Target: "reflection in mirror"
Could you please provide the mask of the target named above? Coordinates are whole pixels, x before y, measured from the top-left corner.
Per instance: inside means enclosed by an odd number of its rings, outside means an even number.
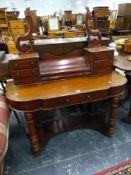
[[[76,16],[76,25],[82,25],[83,23],[83,18],[81,14],[80,14]]]

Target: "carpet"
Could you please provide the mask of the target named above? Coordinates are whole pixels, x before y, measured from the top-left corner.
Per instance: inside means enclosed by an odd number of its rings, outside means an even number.
[[[131,175],[131,160],[127,160],[129,161],[124,162],[112,167],[99,172],[95,174],[92,175]]]

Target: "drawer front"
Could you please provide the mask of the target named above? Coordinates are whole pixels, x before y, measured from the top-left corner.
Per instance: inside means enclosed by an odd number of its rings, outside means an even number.
[[[13,70],[16,69],[14,70],[25,69],[34,68],[38,68],[38,60],[36,59],[29,59],[27,60],[23,60],[17,61],[19,60],[15,61],[17,60],[13,61],[15,60],[10,61],[11,65],[11,69]]]
[[[36,83],[40,82],[40,77],[36,76],[33,77],[23,78],[14,79],[14,84],[17,85],[24,85],[29,84]]]
[[[79,32],[76,32],[78,37],[81,36],[85,36],[85,32],[81,31],[77,31]]]
[[[87,102],[95,101],[96,100],[100,100],[106,98],[108,96],[108,92],[105,90],[103,91],[96,92],[90,93],[78,94],[70,96],[64,97],[55,98],[49,99],[44,101],[43,106],[44,109],[49,109],[61,107],[68,106],[72,105],[79,104]]]
[[[108,59],[113,60],[114,56],[114,51],[109,51],[111,52],[106,52],[94,53],[94,59],[97,60],[103,60]]]
[[[76,35],[78,34],[74,32],[70,32],[68,33],[64,33],[64,38],[70,38],[78,36]]]
[[[7,18],[5,16],[5,12],[3,11],[2,13],[0,10],[0,18]]]
[[[93,73],[94,72],[93,74],[96,75],[101,75],[111,73],[113,71],[113,67],[111,66],[107,67],[105,67],[94,69]]]
[[[84,32],[80,31],[81,32],[77,31],[79,32],[75,31],[77,32],[65,32],[64,35],[65,38],[76,37],[80,37],[81,35],[81,37],[85,35]]]
[[[26,69],[14,71],[12,73],[13,78],[20,78],[31,77],[35,77],[39,76],[39,69],[37,68],[33,68],[35,69]]]
[[[51,38],[63,38],[63,34],[50,33],[49,31],[48,37]]]
[[[17,51],[15,44],[9,44],[7,45],[9,52],[10,53]]]
[[[24,25],[23,21],[10,21],[9,24],[11,29],[14,28],[15,29],[19,29],[23,28],[24,30]]]
[[[12,36],[13,35],[21,35],[25,33],[25,30],[23,29],[11,29]]]
[[[11,53],[16,52],[17,51],[16,47],[10,47],[12,48],[8,48],[10,54]]]
[[[94,61],[94,68],[98,68],[99,66],[99,68],[106,67],[113,65],[113,60],[112,59],[108,60],[108,59],[103,60],[105,59],[101,60]]]

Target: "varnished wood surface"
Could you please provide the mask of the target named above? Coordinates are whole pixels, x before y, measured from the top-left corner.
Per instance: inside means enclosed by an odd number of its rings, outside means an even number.
[[[120,54],[117,56],[115,56],[114,61],[114,63],[113,63],[115,67],[125,71],[131,71],[131,61],[128,61],[128,57],[130,56],[131,58],[131,54],[126,54],[122,53],[124,54]]]
[[[14,86],[14,85],[12,81],[7,83],[6,91],[7,91],[6,95],[8,99],[19,102],[24,101],[30,101],[38,99],[48,99],[57,97],[68,96],[74,94],[78,94],[87,92],[91,92],[108,89],[112,87],[116,87],[124,85],[126,82],[127,81],[125,77],[122,76],[118,73],[117,72],[113,72],[112,74],[96,77],[84,77],[72,78],[64,80],[59,80],[51,82],[35,84],[31,85],[19,86]]]
[[[17,51],[16,53],[10,54],[7,55],[7,61],[10,60],[14,60],[23,59],[34,58],[38,58],[39,60],[39,54],[37,52],[25,53],[19,54]]]
[[[33,45],[33,47],[34,51],[39,53],[40,57],[40,59],[46,59],[47,57],[48,56],[44,54],[51,54],[48,58],[56,56],[61,56],[65,55],[67,56],[79,50],[79,52],[83,53],[83,48],[87,47],[88,42],[87,41],[87,37],[77,37],[75,38],[62,38],[39,40],[34,40]],[[110,41],[109,38],[107,38],[103,37],[102,40],[101,44],[106,46],[109,45]],[[76,55],[75,53],[74,57]]]
[[[58,107],[68,106],[76,104],[80,104],[84,102],[91,102],[95,100],[100,100],[105,99],[111,97],[112,100],[111,105],[111,109],[109,119],[107,125],[107,131],[110,136],[114,136],[115,132],[115,128],[116,112],[117,106],[118,96],[124,92],[124,86],[126,82],[126,78],[122,76],[117,72],[113,72],[110,74],[101,76],[93,77],[84,77],[72,78],[64,80],[60,80],[44,83],[30,85],[20,86],[14,86],[12,81],[7,83],[6,91],[6,95],[9,101],[10,107],[14,108],[14,109],[23,111],[25,112],[25,116],[28,126],[29,133],[29,137],[31,142],[31,148],[33,153],[36,154],[40,152],[41,148],[41,141],[43,137],[41,137],[35,124],[33,116],[33,112],[42,108],[46,110],[52,109]],[[44,134],[44,144],[45,146],[51,136],[50,132],[45,131]],[[67,130],[76,128],[74,123],[74,125],[69,125]],[[58,123],[64,126],[68,122],[64,120],[64,122],[60,121]],[[55,129],[56,131],[56,123],[54,121]],[[94,128],[91,123],[90,128]],[[60,131],[64,131],[60,126]],[[99,129],[96,126],[95,129]],[[104,129],[106,127],[106,123],[105,125]],[[100,128],[103,130],[103,127]]]
[[[38,40],[34,40],[33,46],[34,45],[35,46],[40,45],[38,46],[43,45],[47,45],[62,44],[70,43],[83,42],[87,42],[87,37],[77,37],[75,38],[64,38],[50,39]],[[108,42],[109,44],[109,38],[103,37],[102,38],[102,42]]]

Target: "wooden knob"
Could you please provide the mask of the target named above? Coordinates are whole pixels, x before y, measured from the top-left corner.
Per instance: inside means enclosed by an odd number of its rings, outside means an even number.
[[[31,71],[34,73],[36,73],[36,70]]]
[[[33,62],[29,63],[32,65],[35,63]]]
[[[86,98],[91,99],[91,98],[90,94],[86,94]]]
[[[19,76],[20,74],[21,73],[17,72],[16,75]]]
[[[66,98],[65,100],[68,104],[70,101],[70,99]]]

